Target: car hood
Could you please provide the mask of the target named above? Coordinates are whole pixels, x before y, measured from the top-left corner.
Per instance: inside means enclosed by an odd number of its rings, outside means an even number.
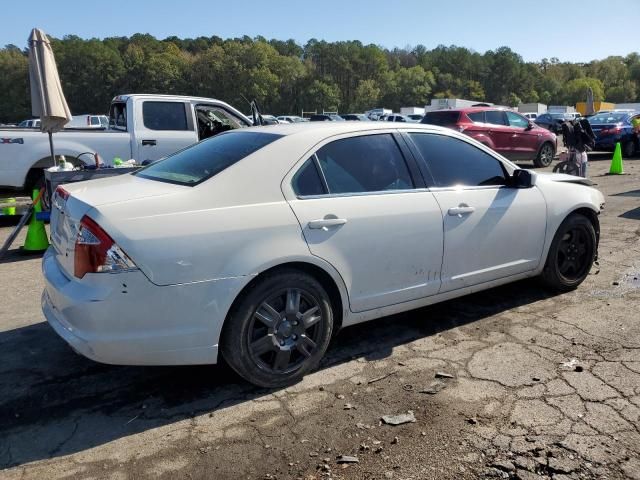
[[[536,175],[544,180],[559,182],[569,183],[580,184],[588,186],[592,186],[595,184],[590,179],[566,174],[550,173],[540,173],[536,172]]]

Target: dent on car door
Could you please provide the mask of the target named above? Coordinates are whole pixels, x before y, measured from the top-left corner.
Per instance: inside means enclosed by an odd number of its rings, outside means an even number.
[[[440,275],[443,236],[441,211],[433,195],[424,187],[417,167],[408,165],[394,136],[388,132],[383,134],[350,136],[333,140],[323,145],[291,177],[292,198],[288,200],[299,221],[311,253],[330,263],[341,275],[347,287],[351,310],[358,312],[417,299],[437,293],[440,287]]]
[[[458,289],[533,270],[537,268],[541,259],[546,227],[546,202],[537,188],[518,189],[506,186],[506,173],[500,161],[486,152],[458,138],[434,134],[410,133],[410,137],[420,153],[424,167],[432,182],[432,191],[443,212],[444,234],[444,248],[441,292]]]

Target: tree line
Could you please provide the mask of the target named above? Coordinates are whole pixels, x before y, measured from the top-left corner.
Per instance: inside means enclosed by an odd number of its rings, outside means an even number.
[[[257,99],[264,113],[282,114],[315,111],[359,112],[382,106],[398,111],[401,106],[424,106],[433,98],[463,98],[512,106],[531,102],[572,105],[585,100],[587,87],[593,88],[595,99],[618,103],[640,101],[640,55],[612,56],[587,63],[560,62],[556,57],[538,62],[526,62],[507,46],[481,53],[463,47],[442,45],[430,50],[424,46],[389,49],[356,41],[329,42],[312,39],[302,46],[291,40],[268,40],[262,37],[225,39],[216,36],[187,39],[172,37],[161,40],[145,33],[131,36],[86,40],[72,35],[52,41],[64,92],[73,114],[105,113],[112,97],[121,93],[154,93],[190,95],[219,98],[247,112],[248,106],[243,98]],[[0,50],[0,122],[18,121],[31,116],[28,79],[27,51],[11,44]]]

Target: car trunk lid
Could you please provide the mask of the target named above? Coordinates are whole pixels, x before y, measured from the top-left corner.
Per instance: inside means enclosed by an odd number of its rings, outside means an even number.
[[[158,197],[176,194],[190,188],[166,183],[138,178],[130,175],[120,176],[62,185],[57,189],[52,198],[50,227],[51,231],[51,243],[55,250],[58,262],[68,276],[74,276],[75,248],[76,240],[82,218],[86,215],[95,216],[95,211],[108,205],[121,204],[126,210],[128,202],[146,199],[151,200]]]

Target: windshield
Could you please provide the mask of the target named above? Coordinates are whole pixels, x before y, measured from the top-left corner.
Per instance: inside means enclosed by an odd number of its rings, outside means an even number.
[[[430,124],[442,126],[452,125],[456,124],[459,118],[460,114],[458,111],[438,111],[436,112],[430,112],[425,115],[421,122],[421,123],[426,124]]]
[[[221,134],[186,148],[146,167],[134,174],[144,178],[178,184],[192,186],[199,184],[281,137],[281,135],[268,133],[235,131]]]
[[[613,112],[609,113],[601,113],[591,117],[588,119],[590,123],[595,124],[605,124],[618,123],[624,121],[628,117],[628,113],[616,113]]]

